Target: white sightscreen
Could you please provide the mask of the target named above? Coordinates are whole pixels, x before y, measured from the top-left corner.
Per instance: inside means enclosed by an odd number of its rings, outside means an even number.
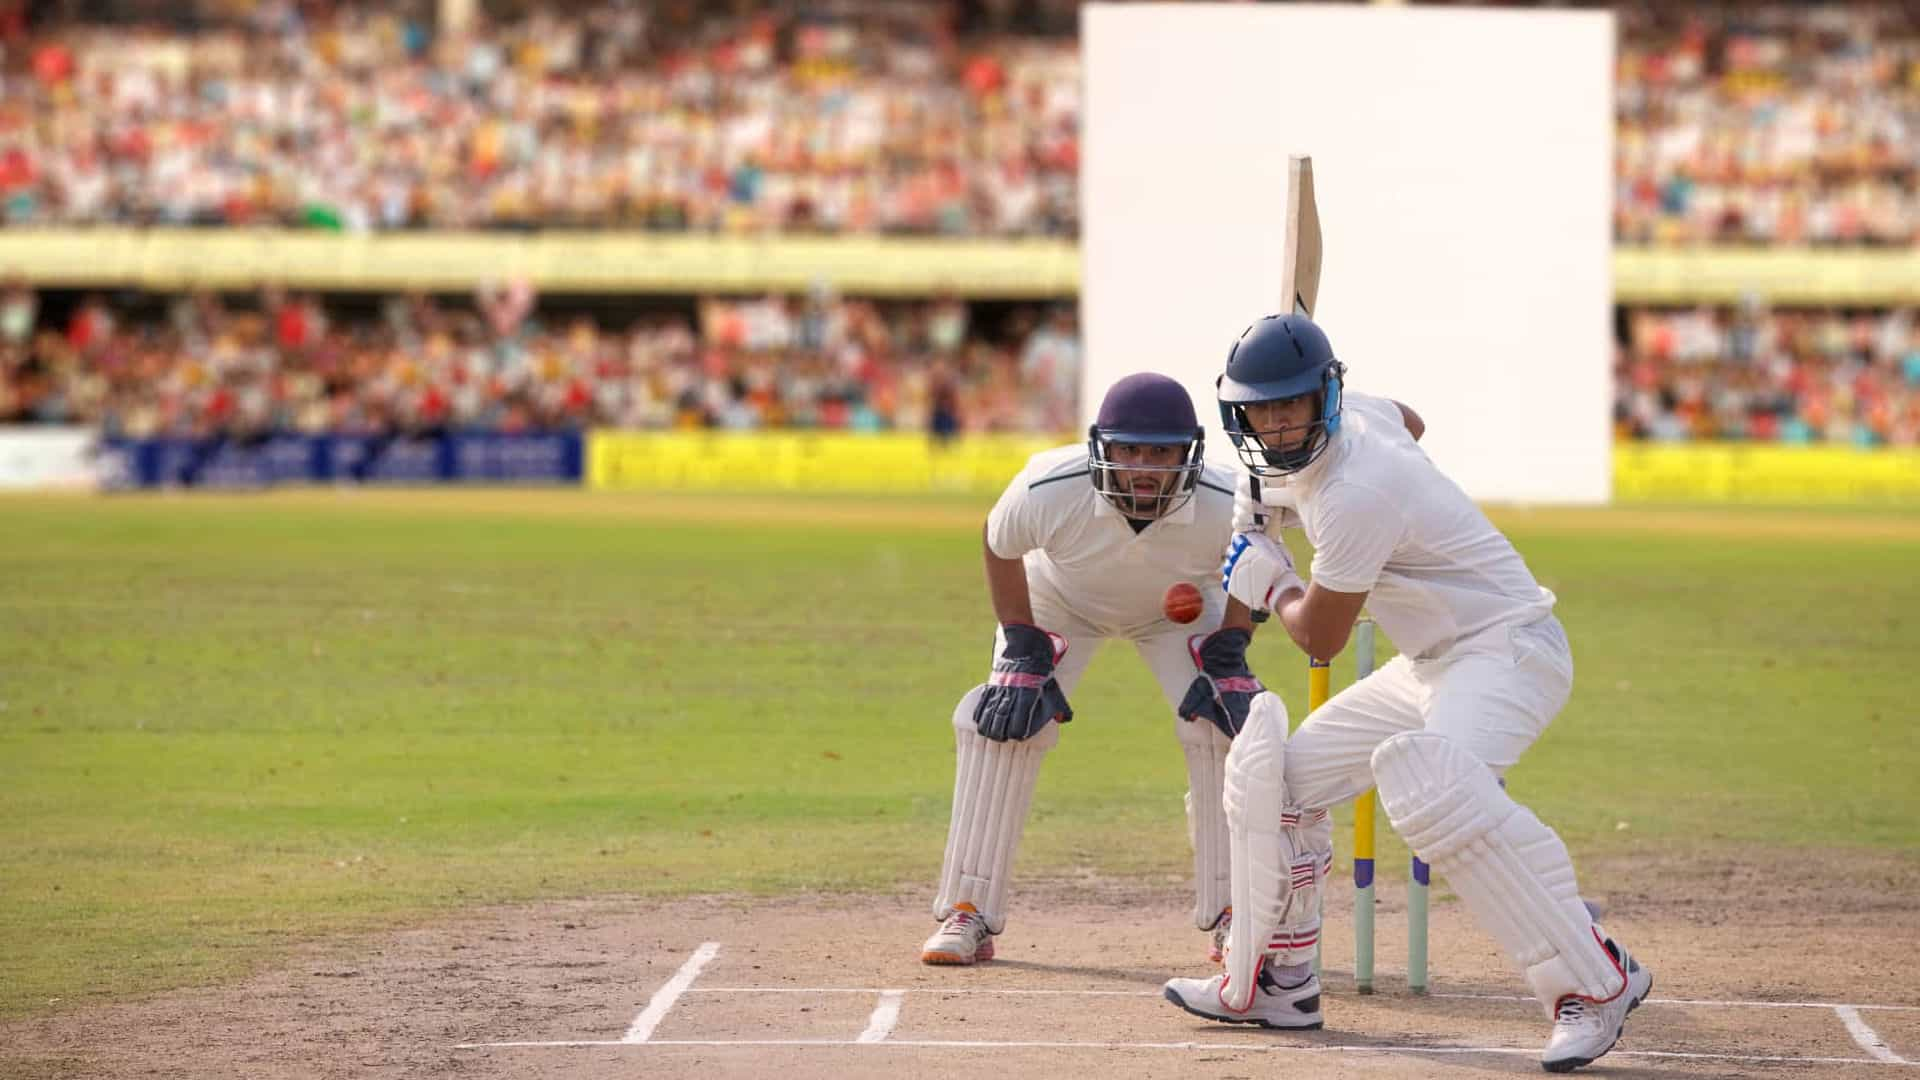
[[[1230,461],[1211,388],[1230,344],[1253,318],[1277,309],[1288,154],[1311,154],[1326,250],[1317,316],[1349,370],[1349,388],[1403,400],[1427,418],[1429,454],[1476,499],[1587,504],[1610,498],[1610,242],[1613,21],[1609,13],[1299,6],[1092,5],[1082,9],[1085,80],[1082,311],[1087,350],[1081,407],[1089,422],[1106,387],[1130,371],[1160,370],[1186,383],[1209,428],[1210,456]]]

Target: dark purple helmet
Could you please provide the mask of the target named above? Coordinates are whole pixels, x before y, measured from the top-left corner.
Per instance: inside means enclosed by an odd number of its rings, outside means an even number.
[[[1089,470],[1096,490],[1125,515],[1136,520],[1154,520],[1174,512],[1192,498],[1203,468],[1204,430],[1199,426],[1190,396],[1179,383],[1164,375],[1142,372],[1125,377],[1114,384],[1104,398],[1095,423],[1089,429]],[[1144,446],[1181,448],[1177,464],[1145,464],[1126,449]],[[1132,474],[1128,485],[1121,482],[1122,471]]]

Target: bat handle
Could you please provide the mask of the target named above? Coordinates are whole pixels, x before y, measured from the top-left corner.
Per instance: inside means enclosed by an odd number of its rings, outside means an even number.
[[[1270,612],[1262,610],[1252,610],[1250,613],[1252,621],[1256,625],[1264,624],[1270,617]],[[1265,532],[1268,521],[1268,514],[1256,513],[1254,517],[1254,523],[1261,531]],[[1260,488],[1257,478],[1252,483],[1253,498],[1257,501],[1260,497]]]

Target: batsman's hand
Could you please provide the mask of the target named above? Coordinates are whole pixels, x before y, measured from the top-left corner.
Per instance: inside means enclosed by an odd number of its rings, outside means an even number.
[[[1251,699],[1266,690],[1247,665],[1245,656],[1252,632],[1238,628],[1229,628],[1189,638],[1188,647],[1199,674],[1190,685],[1178,709],[1179,716],[1190,721],[1206,719],[1231,738],[1236,736],[1247,721]]]
[[[1222,586],[1229,596],[1239,600],[1253,611],[1271,611],[1282,595],[1294,588],[1304,588],[1286,548],[1270,536],[1259,532],[1236,533],[1228,546],[1222,565]]]
[[[1066,650],[1066,640],[1040,628],[1022,624],[1003,624],[1002,633],[1006,642],[973,712],[976,728],[983,737],[996,741],[1023,740],[1040,732],[1049,721],[1070,722],[1073,713],[1053,674],[1055,666]]]

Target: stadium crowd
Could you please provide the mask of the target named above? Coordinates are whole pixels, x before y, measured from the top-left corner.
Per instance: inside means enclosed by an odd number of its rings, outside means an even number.
[[[611,227],[663,230],[881,232],[999,235],[1071,234],[1076,231],[1080,69],[1071,3],[901,2],[532,5],[530,14],[440,29],[420,3],[203,3],[183,9],[236,8],[240,16],[176,18],[169,24],[0,20],[0,219],[8,223],[275,224],[345,229]],[[1905,3],[1763,4],[1641,1],[1619,4],[1616,236],[1623,244],[1776,243],[1907,245],[1920,241],[1920,8]]]
[[[0,0],[0,225],[268,225],[353,230],[579,227],[739,233],[885,233],[1026,236],[1076,233],[1080,71],[1072,1],[737,0],[721,5],[602,0],[577,5],[191,0],[165,7],[122,0],[43,6]],[[0,282],[0,422],[84,422],[126,435],[228,431],[526,430],[587,425],[1066,431],[1073,425],[1079,345],[1070,309],[938,299],[880,302],[827,295],[665,300],[613,317],[501,287],[464,301],[398,295],[371,309],[316,295],[51,297],[18,280]],[[1634,2],[1612,5],[1618,13],[1615,234],[1619,244],[1920,246],[1920,8],[1910,3]],[[1912,445],[1920,422],[1920,363],[1911,311],[1778,311],[1756,306],[1623,312],[1615,416],[1623,439],[1732,438]],[[435,12],[471,6],[469,25],[440,25]]]
[[[443,33],[404,5],[259,3],[248,16],[186,33],[150,25],[55,24],[6,43],[5,85],[0,95],[0,202],[7,223],[272,224],[357,229],[583,226],[681,230],[1032,234],[1073,233],[1077,219],[1079,65],[1071,34],[960,33],[955,4],[862,2],[837,4],[645,5],[633,2],[534,9],[530,15]]]
[[[1920,242],[1920,8],[1912,4],[1740,4],[1645,3],[1622,5],[1616,88],[1616,242],[1627,244],[1792,244],[1910,246]]]
[[[89,295],[60,323],[39,316],[38,294],[17,280],[0,288],[0,423],[85,423],[127,437],[280,431],[362,433],[451,429],[517,431],[589,427],[974,431],[1071,431],[1075,421],[1081,347],[1072,305],[979,305],[948,297],[922,301],[875,301],[826,295],[699,299],[693,306],[610,319],[602,312],[545,309],[526,288],[493,288],[460,303],[419,295],[387,298],[376,312],[331,310],[318,296],[267,291],[255,299],[182,294],[143,314]],[[1776,309],[1753,305],[1625,311],[1615,373],[1615,428],[1623,440],[1715,439],[1920,446],[1920,318],[1911,307],[1880,311]]]
[[[1920,446],[1920,321],[1911,307],[1875,312],[1773,310],[1753,304],[1675,310],[1640,309],[1627,313],[1625,340],[1619,345],[1615,375],[1615,433],[1619,439],[1663,441],[1703,440],[1821,442],[1873,446]]]
[[[317,296],[268,291],[243,303],[206,292],[158,299],[164,311],[142,313],[91,295],[73,306],[63,325],[39,316],[40,297],[21,281],[0,286],[0,423],[87,423],[116,436],[301,433],[372,434],[445,430],[524,431],[589,427],[751,429],[769,427],[926,430],[939,434],[979,431],[1063,431],[1072,428],[1080,355],[1072,306],[968,305],[952,297],[910,302],[851,300],[825,295],[699,300],[691,311],[648,312],[614,320],[592,312],[543,310],[529,288],[489,287],[461,304],[420,295],[390,297],[374,313],[333,311]]]

